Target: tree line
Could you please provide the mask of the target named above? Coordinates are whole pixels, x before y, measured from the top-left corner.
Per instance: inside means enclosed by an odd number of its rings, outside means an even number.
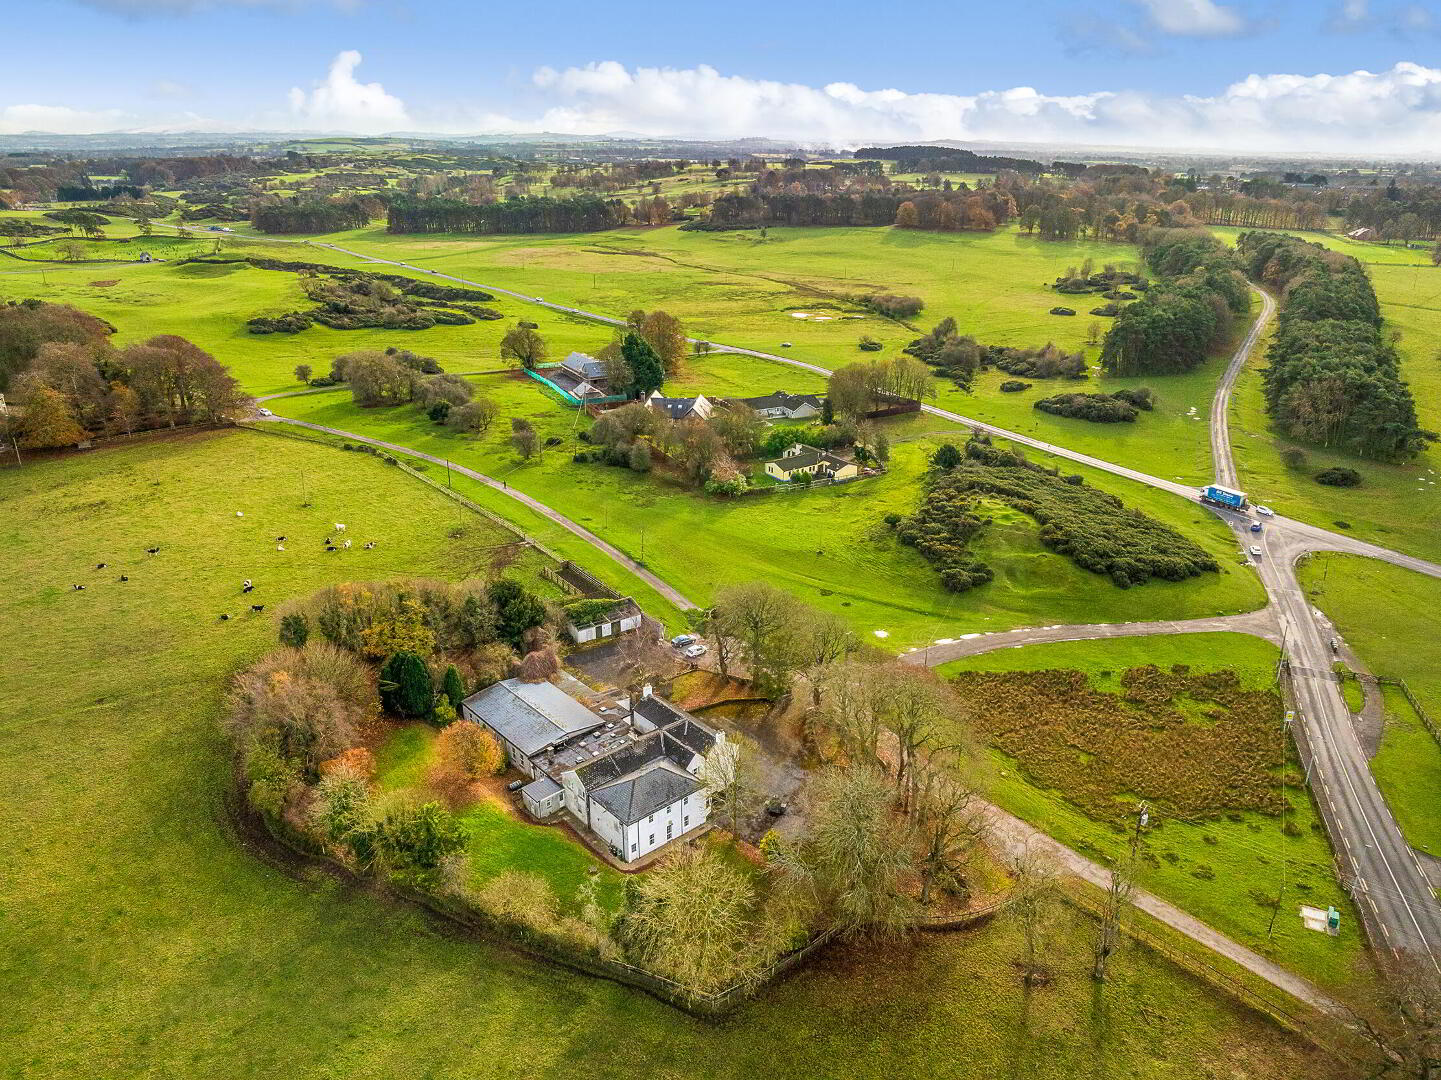
[[[1100,362],[1106,373],[1119,376],[1183,373],[1203,364],[1211,350],[1224,341],[1234,317],[1249,308],[1249,290],[1236,258],[1221,242],[1202,229],[1148,229],[1140,237],[1145,261],[1159,278],[1141,298],[1120,309],[1102,347]]]
[[[21,447],[40,448],[72,445],[92,437],[227,419],[252,404],[224,365],[189,341],[176,335],[160,335],[117,349],[109,339],[115,328],[73,307],[27,300],[0,306],[0,383],[14,407],[5,414],[6,435]]]
[[[1246,232],[1238,240],[1238,251],[1248,273],[1282,295],[1277,331],[1269,348],[1263,379],[1268,409],[1281,431],[1293,438],[1370,457],[1396,461],[1415,455],[1434,435],[1419,428],[1413,397],[1402,376],[1395,346],[1383,339],[1379,302],[1364,267],[1354,258],[1293,237],[1272,233]]]

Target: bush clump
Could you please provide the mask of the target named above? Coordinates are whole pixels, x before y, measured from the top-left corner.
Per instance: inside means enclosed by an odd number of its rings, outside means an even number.
[[[1010,379],[1002,382],[999,387],[1000,392],[1009,393],[1021,392],[1031,388],[1033,384],[1014,379]]]
[[[1067,393],[1037,400],[1032,405],[1036,409],[1049,414],[1101,423],[1134,422],[1139,414],[1137,408],[1132,402],[1117,395],[1103,394]]]
[[[1362,476],[1357,470],[1346,467],[1331,467],[1316,474],[1315,479],[1318,483],[1329,486],[1344,487],[1355,487],[1360,485],[1362,481]]]
[[[975,436],[967,443],[963,461],[934,478],[918,510],[897,530],[903,541],[912,544],[943,571],[972,565],[968,544],[987,522],[976,501],[991,497],[1023,511],[1041,524],[1040,538],[1045,547],[1067,556],[1084,569],[1108,575],[1121,588],[1142,584],[1153,578],[1177,581],[1220,569],[1214,558],[1180,533],[1072,476],[1066,477],[1027,461],[1019,452],[995,449],[984,436]]]

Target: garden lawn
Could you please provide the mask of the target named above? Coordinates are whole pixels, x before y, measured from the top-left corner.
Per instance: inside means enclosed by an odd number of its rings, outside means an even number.
[[[1058,976],[1045,991],[1023,994],[1013,963],[1022,949],[1013,925],[1001,919],[970,934],[925,935],[910,944],[836,950],[719,1026],[686,1017],[633,990],[572,974],[451,932],[433,918],[318,874],[297,881],[257,858],[227,831],[223,803],[232,768],[217,726],[225,679],[275,643],[270,615],[219,622],[218,613],[244,611],[239,582],[251,576],[266,607],[340,581],[417,574],[454,578],[470,572],[487,539],[474,521],[458,539],[455,507],[410,479],[369,459],[243,432],[139,444],[0,470],[0,623],[15,628],[0,667],[0,811],[9,831],[0,866],[0,1076],[38,1080],[123,1076],[381,1078],[679,1077],[730,1080],[777,1072],[796,1077],[889,1078],[901,1074],[969,1079],[1052,1071],[1072,1077],[1187,1080],[1200,1074],[1283,1080],[1324,1068],[1295,1040],[1139,947],[1122,949],[1103,988],[1088,979],[1090,924],[1064,912],[1048,952]],[[318,542],[335,519],[380,544],[373,552],[324,555]],[[285,554],[270,539],[290,534]]]
[[[1441,607],[1441,581],[1373,559],[1336,553],[1316,553],[1300,564],[1299,577],[1314,605],[1330,618],[1343,638],[1373,674],[1405,681],[1434,722],[1441,719],[1441,644],[1435,632],[1435,614]],[[1384,688],[1385,727],[1380,749],[1371,762],[1372,771],[1411,846],[1441,857],[1441,748],[1397,687]]]
[[[282,415],[376,438],[447,458],[508,483],[594,531],[646,565],[696,604],[707,604],[720,585],[762,579],[777,583],[811,604],[844,615],[862,636],[898,647],[919,646],[933,639],[1044,622],[1185,618],[1255,609],[1265,600],[1252,571],[1238,565],[1232,536],[1213,516],[1174,496],[1062,463],[1189,536],[1217,557],[1222,569],[1185,582],[1153,582],[1125,591],[1041,547],[1035,522],[1018,514],[1003,515],[974,550],[997,572],[995,583],[960,595],[942,589],[937,572],[913,549],[900,544],[882,521],[887,513],[910,514],[918,501],[927,459],[944,434],[959,443],[963,430],[930,417],[910,417],[890,429],[895,440],[889,472],[882,477],[806,491],[725,500],[708,497],[660,478],[600,464],[575,464],[571,454],[588,446],[575,438],[584,422],[576,413],[559,407],[520,375],[472,379],[479,391],[496,402],[502,417],[524,416],[543,439],[560,439],[559,445],[523,464],[509,446],[508,426],[501,420],[480,440],[456,435],[428,421],[416,406],[364,410],[352,404],[346,391],[276,399],[268,403]],[[486,505],[508,514],[498,493]]]
[[[1186,910],[1242,943],[1343,996],[1353,991],[1365,948],[1357,919],[1333,873],[1331,852],[1318,815],[1305,788],[1294,783],[1286,788],[1289,815],[1299,828],[1297,835],[1284,835],[1279,817],[1252,812],[1233,812],[1194,822],[1155,814],[1147,834],[1140,886]],[[1240,634],[1214,633],[1042,644],[1004,650],[951,662],[939,668],[940,672],[1076,669],[1087,673],[1094,688],[1113,693],[1120,690],[1119,676],[1130,666],[1188,664],[1194,672],[1235,669],[1245,686],[1259,689],[1273,686],[1277,648],[1263,640]],[[1032,783],[1011,758],[995,752],[996,770],[991,796],[995,802],[1070,847],[1107,865],[1124,855],[1128,841],[1126,831],[1086,816],[1058,790],[1045,790]],[[1341,936],[1334,938],[1304,930],[1297,909],[1302,904],[1334,905],[1344,912]],[[1273,931],[1269,928],[1272,907],[1284,877],[1286,887]],[[1301,780],[1293,758],[1292,779]]]
[[[568,912],[575,913],[575,893],[593,867],[599,870],[598,897],[606,907],[616,908],[620,900],[623,876],[598,859],[560,828],[523,822],[490,797],[484,797],[457,812],[457,819],[468,837],[467,850],[472,883],[477,886],[507,870],[533,872],[545,879]],[[388,792],[406,791],[421,799],[435,799],[424,780],[432,763],[437,729],[426,722],[397,725],[376,753],[377,786]]]

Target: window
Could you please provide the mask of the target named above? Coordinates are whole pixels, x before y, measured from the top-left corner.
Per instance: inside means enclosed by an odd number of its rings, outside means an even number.
[[[635,854],[637,851],[637,844],[631,843],[630,850],[631,854]]]
[[[653,813],[648,816],[648,823],[654,823],[654,815]]]
[[[686,815],[683,820],[683,827],[688,828],[689,826],[689,815]]]
[[[655,834],[650,834],[648,846],[654,846],[655,842]]]
[[[666,838],[668,842],[671,839],[673,834],[673,824],[668,823],[666,827]]]

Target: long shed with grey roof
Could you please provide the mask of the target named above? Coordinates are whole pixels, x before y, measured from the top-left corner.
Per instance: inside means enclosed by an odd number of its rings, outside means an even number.
[[[518,679],[507,679],[468,697],[462,704],[462,716],[481,724],[493,732],[501,742],[512,765],[533,778],[538,771],[533,759],[544,752],[603,727],[605,720],[550,682],[528,683]]]

